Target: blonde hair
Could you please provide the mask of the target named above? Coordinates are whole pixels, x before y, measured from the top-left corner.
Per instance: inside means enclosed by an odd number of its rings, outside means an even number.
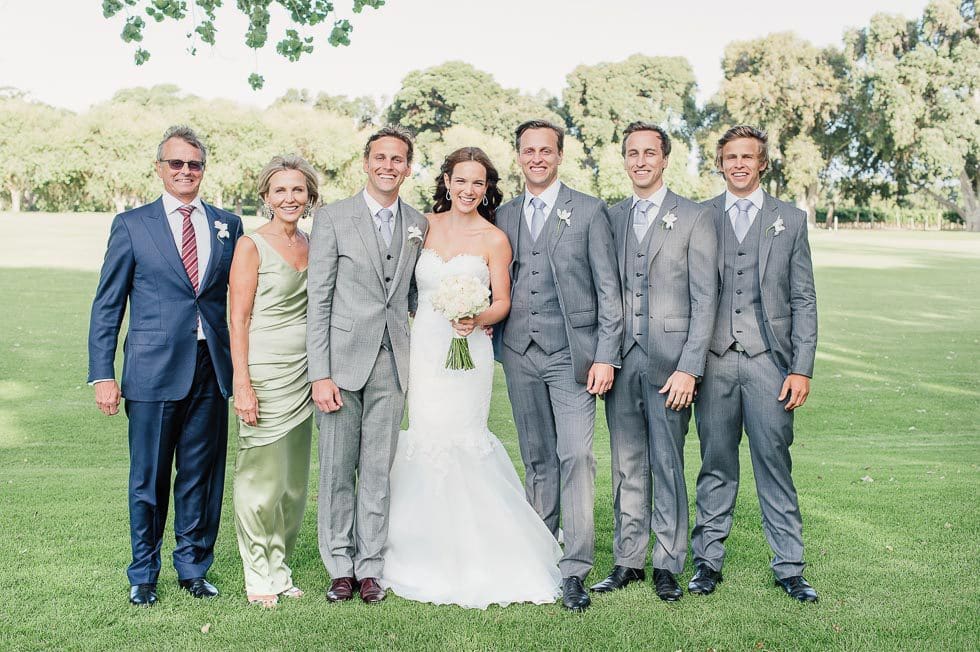
[[[259,174],[258,185],[258,194],[264,200],[270,189],[271,179],[273,175],[280,171],[293,170],[299,171],[305,176],[310,204],[315,207],[319,198],[317,174],[313,167],[302,157],[294,155],[277,156],[272,158]]]

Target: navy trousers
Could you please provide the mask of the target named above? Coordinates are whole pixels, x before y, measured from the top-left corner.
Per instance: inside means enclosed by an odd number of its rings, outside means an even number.
[[[213,561],[213,550],[218,530],[224,483],[228,424],[227,401],[221,394],[207,345],[202,339],[198,345],[195,375],[189,394],[179,401],[126,401],[125,407],[129,422],[130,473],[129,478],[129,500],[132,560],[127,572],[131,584],[156,583],[161,567],[160,552],[167,516],[173,465],[176,461],[176,473],[173,482],[175,548],[172,559],[179,580],[205,576]]]

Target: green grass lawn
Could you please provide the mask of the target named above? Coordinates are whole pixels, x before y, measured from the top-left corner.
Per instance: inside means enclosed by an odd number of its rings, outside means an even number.
[[[977,649],[980,638],[978,468],[980,461],[980,240],[973,234],[813,233],[820,315],[820,344],[811,400],[796,416],[795,473],[804,519],[808,578],[821,594],[819,605],[799,605],[774,588],[747,452],[743,444],[743,477],[723,583],[712,597],[688,596],[672,606],[657,599],[649,583],[596,599],[586,614],[565,613],[559,606],[515,606],[477,611],[412,603],[391,596],[383,605],[329,604],[323,594],[329,582],[317,552],[313,494],[292,566],[295,581],[309,594],[268,612],[246,605],[231,509],[232,432],[224,517],[210,578],[223,593],[207,603],[179,593],[169,557],[174,542],[168,526],[158,606],[148,610],[129,607],[125,568],[129,561],[126,485],[128,463],[125,417],[103,418],[85,381],[88,313],[98,274],[91,270],[15,267],[0,268],[0,566],[0,649],[458,649],[855,650]],[[611,567],[611,491],[607,432],[601,415],[594,442],[598,461],[596,581]],[[516,434],[499,372],[490,425],[519,465]],[[690,492],[698,469],[697,440],[692,429],[686,449]],[[54,229],[39,240],[49,248],[71,250]]]

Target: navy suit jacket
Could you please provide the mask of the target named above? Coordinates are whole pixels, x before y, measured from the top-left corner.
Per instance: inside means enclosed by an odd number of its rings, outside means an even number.
[[[115,378],[114,362],[119,332],[128,301],[130,308],[129,329],[125,340],[121,390],[126,399],[138,401],[173,401],[182,399],[189,393],[195,372],[197,349],[197,318],[199,314],[220,389],[226,398],[232,394],[232,372],[227,315],[228,275],[237,238],[243,233],[240,217],[204,203],[210,235],[211,255],[207,269],[199,274],[199,293],[195,293],[185,270],[163,207],[162,198],[154,202],[117,215],[112,224],[98,288],[93,302],[88,342],[89,358],[88,381]],[[227,224],[227,236],[219,239],[215,221]]]

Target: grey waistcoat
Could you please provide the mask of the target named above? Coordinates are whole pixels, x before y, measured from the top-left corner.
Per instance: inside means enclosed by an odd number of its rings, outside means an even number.
[[[743,347],[748,355],[754,356],[769,350],[769,344],[764,334],[759,271],[759,245],[762,232],[762,221],[758,214],[741,244],[737,242],[731,221],[726,213],[724,220],[724,270],[720,300],[711,346],[712,351],[720,355],[736,341]]]
[[[402,218],[399,201],[399,208],[395,213],[390,247],[385,244],[377,224],[372,217],[372,222],[380,254],[385,284],[386,293],[390,292],[391,284],[393,282],[404,239],[402,232]],[[390,337],[386,326],[383,336],[382,345],[385,349],[391,350]]]
[[[638,241],[633,226],[632,215],[627,226],[624,272],[625,276],[624,331],[623,356],[637,343],[646,353],[649,330],[649,290],[650,280],[648,276],[650,264],[649,249],[652,234],[656,224],[652,223],[647,230],[642,241]],[[651,207],[650,212],[652,217],[655,211]]]
[[[512,294],[512,306],[504,334],[504,343],[513,350],[523,353],[533,340],[545,353],[552,354],[568,346],[564,318],[561,311],[556,284],[552,274],[548,246],[548,229],[551,223],[547,221],[539,236],[537,242],[533,242],[522,209],[517,257],[519,264]]]

